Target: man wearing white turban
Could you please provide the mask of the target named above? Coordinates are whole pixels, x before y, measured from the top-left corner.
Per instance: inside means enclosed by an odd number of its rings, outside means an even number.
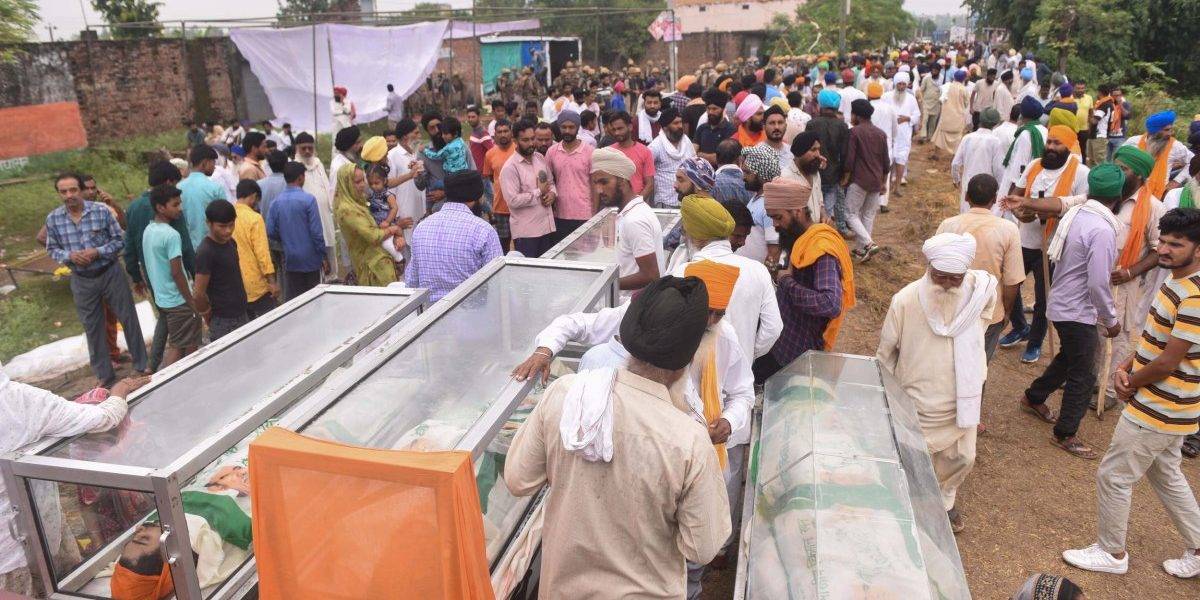
[[[617,221],[617,252],[619,285],[621,289],[639,289],[658,279],[665,267],[662,239],[662,229],[657,217],[640,195],[634,193],[630,180],[635,176],[635,165],[625,154],[610,146],[595,151],[592,156],[591,173],[591,187],[596,195],[600,207],[617,207],[619,211]]]
[[[914,130],[921,121],[921,111],[915,96],[909,91],[910,83],[910,73],[902,71],[897,73],[894,77],[894,92],[885,98],[892,102],[897,119],[898,129],[892,147],[892,179],[890,183],[891,190],[898,196],[902,195],[899,189],[900,184],[905,183],[905,171],[911,149]]]
[[[957,490],[973,467],[982,393],[987,371],[984,336],[996,302],[996,278],[985,271],[970,269],[976,250],[976,240],[967,234],[941,233],[927,240],[921,249],[930,263],[926,275],[908,285],[894,296],[884,322],[877,357],[883,365],[891,370],[915,404],[942,494],[943,504],[955,533],[964,529],[965,523],[955,504]]]

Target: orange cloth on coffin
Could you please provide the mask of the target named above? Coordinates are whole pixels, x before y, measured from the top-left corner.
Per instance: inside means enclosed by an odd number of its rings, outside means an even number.
[[[110,582],[110,590],[113,600],[160,600],[169,596],[174,592],[173,581],[169,566],[164,563],[160,574],[156,576],[139,574],[123,566],[119,562],[114,565],[114,572]]]
[[[832,227],[821,222],[810,226],[795,242],[790,253],[792,266],[797,269],[807,268],[813,264],[822,256],[828,254],[834,257],[839,262],[842,288],[842,307],[838,316],[830,320],[823,335],[823,339],[825,343],[824,350],[831,352],[846,313],[855,306],[855,288],[852,263],[849,250],[840,234]]]
[[[1065,166],[1060,175],[1053,192],[1054,197],[1061,198],[1072,195],[1077,168],[1080,163],[1079,157],[1075,155],[1070,155]],[[1026,174],[1026,179],[1024,187],[1027,193],[1032,188],[1032,184],[1043,170],[1042,161],[1039,160],[1032,164]],[[1058,223],[1058,217],[1047,217],[1043,232],[1043,241],[1049,240]]]
[[[1168,180],[1168,160],[1171,147],[1175,142],[1171,139],[1159,152],[1154,158],[1155,162],[1152,170],[1144,185],[1155,198],[1163,198],[1167,190]],[[1143,135],[1138,142],[1137,147],[1143,151],[1147,151],[1147,135]]]
[[[690,263],[685,268],[684,277],[697,277],[704,282],[708,296],[709,309],[714,310],[723,310],[727,308],[740,272],[738,267],[706,260]]]
[[[398,598],[486,600],[494,599],[485,552],[482,516],[469,452],[421,452],[366,449],[311,438],[279,428],[270,428],[250,445],[249,459],[253,504],[253,536],[259,576],[259,597],[263,600],[344,600],[372,598]]]

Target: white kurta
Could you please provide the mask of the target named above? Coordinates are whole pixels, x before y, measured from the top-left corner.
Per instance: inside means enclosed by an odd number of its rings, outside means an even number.
[[[968,185],[972,177],[981,174],[992,175],[999,182],[1003,175],[1003,168],[1001,164],[1006,148],[990,129],[979,129],[964,136],[957,149],[952,160],[950,172],[952,181],[960,186],[960,213],[968,210],[965,200]]]
[[[918,295],[920,286],[934,286],[927,276],[910,283],[894,295],[882,327],[877,357],[895,376],[904,390],[914,402],[943,496],[945,510],[953,509],[957,489],[974,465],[976,427],[960,428],[956,424],[957,408],[953,338],[936,335],[930,326]],[[993,312],[996,300],[994,295],[981,313],[978,326],[986,330]],[[954,309],[941,316],[946,323],[952,319]]]
[[[763,263],[734,254],[728,241],[721,240],[710,243],[690,257],[690,263],[705,260],[734,266],[740,269],[723,321],[728,321],[735,332],[744,356],[756,358],[765,354],[772,348],[782,331],[783,326],[776,296],[774,283],[769,272]],[[675,267],[671,275],[683,278],[687,263]]]
[[[897,134],[893,144],[893,163],[906,166],[911,148],[914,129],[921,123],[921,111],[915,96],[910,92],[906,91],[899,99],[895,93],[884,96],[894,105],[897,118],[908,117],[909,121],[905,123],[899,123]]]
[[[411,240],[412,231],[425,215],[425,197],[423,192],[416,187],[415,179],[411,179],[390,190],[397,201],[399,218],[413,218],[413,228],[404,229],[405,238]],[[418,158],[401,144],[388,151],[387,157],[390,171],[389,176],[394,177],[408,174],[410,170],[409,165]]]
[[[111,397],[97,405],[75,403],[36,387],[9,381],[0,364],[0,454],[6,454],[49,437],[66,437],[91,432],[105,431],[117,425],[126,414],[126,401],[120,397]],[[0,575],[26,566],[26,557],[20,543],[12,537],[15,517],[4,482],[0,478]],[[62,532],[62,516],[59,502],[57,485],[47,482],[33,482],[33,491],[40,509],[44,538],[50,548],[59,549]]]
[[[1001,121],[1007,121],[1010,116],[1011,110],[1015,103],[1015,99],[1010,90],[1001,83],[994,88],[994,92],[993,106],[1000,115]]]
[[[654,182],[654,201],[657,206],[679,206],[680,202],[674,186],[677,172],[683,162],[689,158],[695,156],[695,149],[691,141],[683,135],[677,144],[671,142],[664,128],[648,147],[653,157],[655,169]]]
[[[1009,163],[1005,168],[1004,177],[1000,182],[1000,194],[1006,195],[1011,184],[1023,188],[1023,175],[1033,159],[1031,143],[1029,134],[1023,131],[1013,140],[1013,148]],[[1037,124],[1037,128],[1041,134],[1044,142],[1048,134],[1045,127]],[[1007,146],[1004,152],[1007,153]]]
[[[304,163],[306,168],[305,180],[303,190],[313,195],[316,200],[322,226],[324,241],[326,248],[334,247],[336,229],[333,218],[333,194],[334,188],[330,187],[330,179],[319,157],[313,156],[311,163]]]
[[[722,397],[722,417],[729,422],[732,432],[727,446],[731,447],[748,442],[751,409],[754,401],[753,380],[750,361],[742,353],[737,334],[727,320],[723,319],[718,323],[717,356],[717,370]],[[616,307],[603,309],[594,313],[577,313],[558,317],[535,338],[535,346],[547,348],[556,355],[571,341],[587,346],[597,346],[611,341],[618,335],[621,321],[630,303],[626,303]],[[688,377],[685,387],[685,398],[695,412],[703,416],[704,408],[699,394],[701,365],[693,364],[688,366]],[[690,414],[692,418],[699,420],[696,414]]]

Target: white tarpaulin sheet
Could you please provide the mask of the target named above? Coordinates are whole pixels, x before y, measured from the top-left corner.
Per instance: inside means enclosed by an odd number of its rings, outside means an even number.
[[[536,19],[500,22],[482,23],[475,24],[473,28],[472,22],[452,21],[450,31],[447,37],[454,39],[461,39],[509,32],[540,29],[540,20]]]
[[[316,131],[332,131],[331,101],[333,85],[345,86],[357,112],[357,122],[367,122],[383,117],[387,93],[386,84],[391,83],[402,97],[408,97],[423,83],[436,65],[442,40],[448,33],[450,22],[443,20],[396,27],[370,27],[330,24],[283,29],[232,29],[230,36],[260,82],[268,98],[277,122],[290,122],[295,130],[314,131],[314,72],[316,91]]]

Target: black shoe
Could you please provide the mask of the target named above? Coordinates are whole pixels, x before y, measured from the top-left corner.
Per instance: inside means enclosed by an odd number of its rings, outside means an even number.
[[[886,205],[882,205],[879,210],[880,213],[889,213],[890,211],[889,207]]]

